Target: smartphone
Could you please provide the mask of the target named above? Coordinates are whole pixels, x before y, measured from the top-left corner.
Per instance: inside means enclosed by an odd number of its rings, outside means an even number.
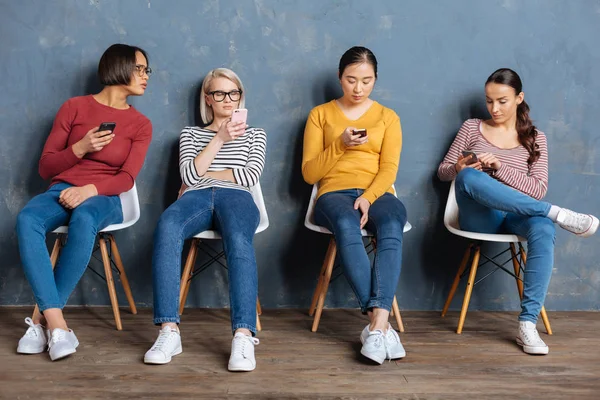
[[[114,130],[116,126],[116,123],[112,122],[102,122],[99,127],[98,132],[103,131],[109,131],[111,132],[102,136],[102,137],[115,132],[114,131]]]
[[[367,130],[365,129],[356,129],[354,130],[353,131],[353,135],[359,135],[361,137],[365,137],[367,134]]]
[[[477,162],[478,160],[478,159],[475,153],[471,151],[462,151],[462,155],[467,159],[467,165],[469,165]]]
[[[248,113],[247,109],[234,109],[232,115],[231,122],[242,122],[246,123],[247,119],[247,113]]]

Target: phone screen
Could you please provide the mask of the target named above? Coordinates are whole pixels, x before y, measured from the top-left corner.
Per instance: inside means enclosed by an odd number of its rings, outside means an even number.
[[[359,135],[361,137],[365,137],[367,134],[367,130],[365,129],[357,129],[353,130],[353,132],[354,135]]]

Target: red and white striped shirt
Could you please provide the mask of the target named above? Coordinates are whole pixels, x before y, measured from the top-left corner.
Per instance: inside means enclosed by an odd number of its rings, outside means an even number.
[[[499,181],[538,200],[545,196],[548,186],[548,157],[546,135],[542,132],[537,130],[536,143],[539,147],[540,156],[536,162],[530,165],[527,162],[530,153],[521,145],[511,149],[502,149],[489,142],[481,132],[481,119],[470,119],[464,122],[438,169],[438,177],[443,181],[452,181],[457,175],[455,165],[463,151],[471,151],[477,154],[484,153],[493,153],[501,163],[501,167],[497,170],[484,168],[483,171]]]

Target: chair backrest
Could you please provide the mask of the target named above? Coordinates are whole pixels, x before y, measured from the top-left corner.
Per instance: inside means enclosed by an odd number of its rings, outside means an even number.
[[[332,234],[330,230],[324,227],[317,225],[314,221],[314,210],[317,199],[318,187],[318,183],[314,184],[312,190],[305,219],[305,227],[313,231],[321,233]],[[412,227],[410,223],[406,221],[403,231],[406,232],[410,231]],[[373,235],[364,229],[361,232],[363,236],[371,236]],[[395,196],[397,197],[397,192],[394,185],[391,185]]]
[[[260,233],[267,229],[269,225],[269,221],[263,196],[260,184],[260,182],[254,186],[250,187],[250,192],[255,203],[259,211],[260,217],[259,224],[255,233]],[[212,230],[207,230],[194,235],[194,238],[207,239],[220,239],[221,237],[220,233],[216,231]]]
[[[135,224],[139,219],[141,214],[139,200],[136,184],[135,181],[133,187],[129,190],[119,195],[123,212],[123,223],[110,225],[101,231],[104,232],[114,231],[126,228]]]
[[[250,187],[250,191],[252,195],[254,201],[259,211],[260,215],[260,221],[256,231],[257,234],[267,229],[269,225],[269,221],[267,212],[260,184],[260,181],[254,186]]]
[[[464,231],[460,229],[459,220],[459,210],[455,193],[455,181],[452,181],[446,205],[444,216],[444,226],[452,233],[459,236],[475,240],[495,242],[523,242],[527,240],[516,235],[508,234],[490,234]]]

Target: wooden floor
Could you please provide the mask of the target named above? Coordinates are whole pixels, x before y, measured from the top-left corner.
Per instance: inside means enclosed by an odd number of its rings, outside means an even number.
[[[514,342],[516,313],[469,312],[463,335],[454,334],[458,313],[451,313],[443,319],[435,312],[403,312],[406,334],[401,335],[408,354],[405,359],[378,366],[367,362],[360,355],[359,334],[366,322],[357,310],[324,310],[318,334],[309,331],[311,320],[304,310],[265,310],[262,317],[263,331],[259,335],[261,342],[256,349],[258,369],[251,373],[229,373],[226,368],[230,349],[229,315],[227,310],[201,309],[186,310],[181,326],[184,352],[167,365],[159,366],[144,365],[141,358],[157,336],[157,330],[151,323],[151,310],[145,309],[135,316],[122,311],[124,331],[115,331],[110,308],[68,308],[66,314],[81,343],[76,354],[58,362],[51,362],[47,353],[25,356],[16,354],[16,345],[25,328],[22,320],[32,309],[28,308],[0,308],[0,324],[5,328],[0,331],[0,397],[8,399],[162,398],[245,399],[577,399],[600,399],[600,313],[582,312],[550,313],[554,336],[541,335],[551,349],[549,356],[531,356],[524,354]]]

